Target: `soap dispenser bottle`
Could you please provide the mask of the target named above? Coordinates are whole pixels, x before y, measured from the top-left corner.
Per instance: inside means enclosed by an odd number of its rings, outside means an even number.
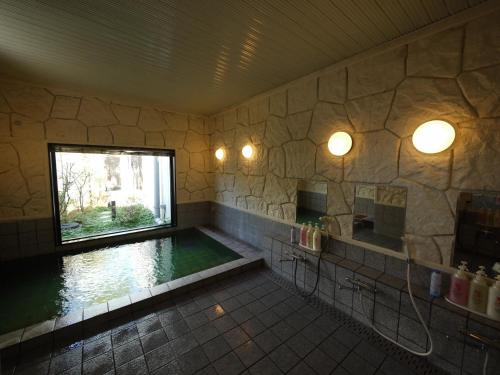
[[[306,246],[311,249],[312,249],[313,245],[313,238],[314,230],[311,222],[309,222],[307,232],[307,242]]]
[[[500,320],[500,274],[495,277],[496,281],[489,289],[487,309],[487,315],[496,320]]]
[[[307,229],[305,224],[304,222],[301,226],[300,231],[300,237],[299,241],[300,245],[305,246],[306,246],[307,242]]]
[[[458,266],[458,271],[452,275],[451,282],[449,297],[450,300],[455,303],[464,306],[468,305],[470,282],[469,277],[467,273],[467,262],[461,260],[461,264],[462,265]]]
[[[321,232],[319,229],[318,225],[316,224],[314,229],[313,238],[313,250],[318,251],[318,252],[321,251]]]
[[[469,297],[468,307],[473,310],[482,313],[486,313],[486,311],[488,300],[488,290],[489,288],[486,279],[485,266],[480,266],[478,272],[477,270],[476,275],[471,283]]]

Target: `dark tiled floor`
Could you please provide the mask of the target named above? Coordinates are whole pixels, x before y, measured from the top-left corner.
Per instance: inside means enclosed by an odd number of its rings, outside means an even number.
[[[353,375],[430,374],[439,372],[420,362],[415,365],[409,364],[391,345],[377,343],[358,323],[314,300],[304,300],[268,271],[252,271],[155,307],[141,315],[132,315],[111,323],[87,338],[62,345],[46,346],[24,352],[14,361],[4,360],[2,374],[203,374],[229,375],[234,374],[318,374]]]

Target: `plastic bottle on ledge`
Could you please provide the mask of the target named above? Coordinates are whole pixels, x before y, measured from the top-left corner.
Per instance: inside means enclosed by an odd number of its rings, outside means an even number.
[[[495,279],[496,279],[495,283],[489,288],[488,298],[487,313],[492,319],[500,320],[500,275],[497,275]]]
[[[469,277],[467,273],[467,261],[461,261],[461,265],[459,266],[457,272],[451,276],[451,283],[449,297],[450,300],[455,303],[464,306],[468,306],[468,300],[469,296],[470,282]]]
[[[301,246],[306,246],[307,240],[307,229],[305,223],[303,223],[300,230],[300,239],[299,241]]]
[[[436,298],[440,297],[441,295],[442,276],[440,271],[434,270],[431,275],[430,289],[429,292],[431,297]]]
[[[292,225],[291,227],[290,234],[290,242],[292,245],[295,244],[296,240],[296,230],[295,226]]]
[[[476,275],[471,283],[469,295],[469,300],[468,307],[473,310],[482,313],[486,313],[486,311],[488,300],[488,291],[489,287],[486,280],[486,274],[484,270],[485,268],[484,266],[480,266],[478,272],[477,270]]]
[[[318,251],[318,252],[321,251],[321,232],[319,229],[318,225],[316,223],[313,235],[313,250]]]
[[[313,243],[313,234],[314,230],[311,222],[309,222],[307,230],[307,238],[306,247],[312,249]]]

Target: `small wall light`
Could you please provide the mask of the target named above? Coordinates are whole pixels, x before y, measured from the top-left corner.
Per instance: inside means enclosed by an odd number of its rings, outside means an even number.
[[[328,142],[328,148],[331,153],[336,156],[342,156],[346,154],[351,150],[352,146],[352,137],[346,132],[340,131],[342,132],[335,132],[330,138]]]
[[[418,151],[429,154],[439,153],[447,149],[453,144],[455,137],[455,130],[453,126],[447,122],[440,120],[432,120],[422,124],[414,131],[412,138],[413,145]]]
[[[251,158],[253,154],[253,147],[251,145],[247,144],[242,149],[242,155],[247,159]]]
[[[225,152],[223,148],[218,148],[220,149],[217,149],[215,153],[215,157],[219,160],[223,160],[224,156],[225,156]]]

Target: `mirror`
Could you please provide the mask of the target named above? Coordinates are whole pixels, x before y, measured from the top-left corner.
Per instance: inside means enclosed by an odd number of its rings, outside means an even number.
[[[297,191],[297,198],[296,221],[299,224],[311,222],[313,226],[316,224],[321,227],[320,217],[325,216],[327,211],[327,183],[302,180],[298,182]]]
[[[488,276],[495,277],[500,271],[500,195],[490,194],[465,193],[461,192],[457,202],[456,227],[456,235],[453,262],[454,266],[458,266],[462,260],[467,261],[469,270],[474,273],[480,265],[485,266]]]
[[[373,244],[382,247],[398,251],[402,251],[402,241],[401,237],[404,235],[406,208],[407,189],[403,187],[399,187],[384,185],[369,185],[361,184],[356,186],[355,193],[353,223],[353,239]]]

